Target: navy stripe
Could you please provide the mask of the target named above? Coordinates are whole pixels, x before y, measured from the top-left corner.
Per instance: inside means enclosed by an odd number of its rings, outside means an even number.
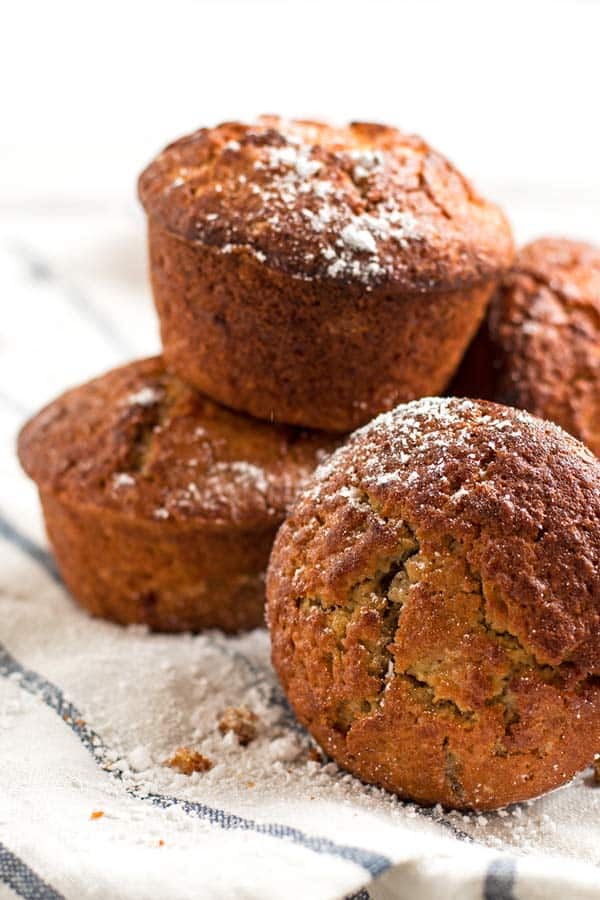
[[[13,853],[0,842],[0,882],[6,884],[20,897],[30,900],[64,900],[63,896],[44,881],[29,867]]]
[[[250,673],[253,680],[247,684],[247,689],[256,688],[259,692],[263,701],[270,706],[276,706],[281,708],[281,723],[290,724],[287,720],[294,717],[279,686],[271,683],[266,672],[239,651],[234,649],[211,635],[206,634],[204,639],[225,656],[238,663]],[[38,564],[58,583],[64,585],[51,554],[18,529],[0,511],[0,535],[19,549]],[[295,728],[301,729],[298,723],[294,721]]]
[[[27,272],[32,281],[46,283],[57,289],[68,304],[90,325],[99,332],[119,355],[133,356],[133,349],[129,343],[98,307],[91,302],[89,297],[85,295],[71,283],[58,276],[45,259],[36,251],[20,243],[13,243],[11,248],[20,258],[27,268]]]
[[[255,686],[261,690],[263,700],[269,705],[280,707],[282,724],[304,734],[304,729],[297,721],[280,687],[269,683],[265,672],[249,660],[245,655],[213,637],[210,642],[223,653],[238,662],[251,672],[255,679],[251,686]],[[54,579],[60,582],[60,577],[57,573],[51,556],[0,515],[0,534],[13,543],[44,567]],[[470,843],[475,843],[473,838],[450,821],[442,817],[435,808],[415,807],[419,815],[432,821],[452,834],[456,839]]]
[[[213,637],[205,635],[205,639],[224,654],[239,663],[249,671],[255,679],[249,686],[258,688],[261,692],[261,699],[269,705],[278,707],[281,711],[281,723],[304,735],[306,731],[298,722],[279,685],[270,683],[265,672],[257,666],[243,654]],[[45,568],[48,573],[57,581],[61,583],[51,555],[37,545],[0,514],[0,534]],[[442,817],[436,808],[430,808],[415,806],[416,811],[421,817],[429,819],[452,834],[456,839],[469,843],[475,843],[473,838],[450,821]]]
[[[41,547],[18,529],[0,512],[0,537],[2,537],[17,547],[41,566],[54,581],[61,583],[61,579],[51,554]]]
[[[516,873],[516,863],[514,859],[502,857],[495,860],[490,864],[486,873],[483,889],[483,900],[515,900],[515,896],[513,891]]]
[[[187,815],[206,821],[225,830],[241,830],[289,841],[317,853],[331,855],[353,863],[363,868],[374,878],[389,869],[392,863],[388,857],[365,849],[349,845],[338,844],[326,838],[309,835],[295,828],[275,823],[260,823],[202,803],[182,800],[175,797],[153,793],[141,793],[137,790],[125,788],[129,795],[163,809],[177,807]],[[0,674],[24,690],[41,700],[60,717],[77,736],[99,766],[114,778],[123,781],[123,771],[117,768],[111,768],[106,745],[100,736],[88,726],[79,710],[65,698],[59,687],[53,684],[34,671],[26,669],[0,644]]]

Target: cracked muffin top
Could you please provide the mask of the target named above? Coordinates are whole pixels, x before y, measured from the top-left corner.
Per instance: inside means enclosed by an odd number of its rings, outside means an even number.
[[[201,521],[216,524],[276,524],[315,465],[340,442],[330,435],[261,422],[221,407],[166,372],[161,356],[128,364],[69,391],[43,409],[23,427],[18,439],[18,452],[23,467],[41,490],[56,494],[67,503],[82,504],[169,524]]]
[[[355,122],[345,127],[265,116],[253,124],[225,123],[211,129],[204,128],[169,145],[139,177],[139,195],[149,215],[172,234],[222,252],[249,253],[263,264],[297,278],[364,284],[368,290],[378,285],[392,285],[407,291],[444,290],[494,279],[509,266],[513,255],[511,232],[504,214],[495,206],[483,200],[455,167],[420,138],[383,125]]]
[[[498,400],[528,410],[534,414],[555,421],[600,456],[600,249],[585,243],[555,238],[542,238],[522,248],[511,272],[507,275],[490,308],[489,327],[497,369],[495,395]]]
[[[274,664],[298,717],[336,760],[364,779],[421,801],[461,807],[491,808],[539,794],[559,784],[590,762],[600,735],[600,464],[584,446],[555,426],[523,412],[483,402],[427,397],[382,415],[357,432],[318,469],[277,535],[269,566],[267,591]]]

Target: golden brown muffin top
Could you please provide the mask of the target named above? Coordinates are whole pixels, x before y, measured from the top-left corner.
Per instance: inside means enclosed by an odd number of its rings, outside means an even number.
[[[357,122],[344,127],[333,127],[323,123],[262,116],[255,124],[225,123],[211,129],[204,128],[169,145],[139,177],[139,196],[149,215],[176,236],[229,253],[251,253],[259,262],[297,278],[364,284],[368,290],[380,284],[411,291],[429,291],[476,283],[498,275],[509,266],[514,255],[510,228],[501,210],[479,197],[465,178],[448,161],[419,138],[382,125]]]
[[[358,431],[319,468],[277,535],[269,570],[269,618],[272,623],[300,615],[302,607],[354,615],[381,615],[392,615],[394,603],[399,603],[399,631],[389,630],[381,652],[388,660],[393,653],[397,671],[427,684],[438,700],[449,700],[464,710],[482,707],[493,697],[505,699],[503,678],[516,667],[542,667],[542,676],[579,680],[600,674],[600,464],[584,446],[555,426],[519,411],[490,403],[446,398],[427,398],[396,408]],[[377,589],[385,581],[388,613],[376,609]],[[457,595],[444,599],[455,583]],[[403,633],[410,635],[410,645],[403,645]]]
[[[31,419],[21,431],[18,442],[19,457],[24,468],[41,490],[53,492],[66,502],[95,507],[163,523],[201,522],[230,525],[271,525],[281,520],[300,486],[321,459],[340,442],[330,435],[260,422],[217,405],[165,371],[161,356],[131,363],[66,392]]]
[[[555,238],[542,238],[522,248],[512,270],[506,277],[491,306],[489,318],[490,333],[494,346],[498,371],[496,391],[497,398],[555,422],[580,439],[598,455],[600,451],[600,249],[585,243]]]

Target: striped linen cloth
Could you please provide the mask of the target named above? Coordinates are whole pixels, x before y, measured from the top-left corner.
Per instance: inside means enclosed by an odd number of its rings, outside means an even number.
[[[54,222],[42,216],[11,229],[0,251],[4,298],[0,360],[0,573],[0,898],[105,898],[179,900],[187,898],[361,898],[529,900],[600,897],[600,793],[589,770],[565,788],[529,804],[481,816],[422,809],[362,784],[329,762],[316,760],[307,736],[294,721],[270,668],[267,634],[261,630],[233,639],[220,634],[165,636],[90,619],[75,606],[62,585],[47,549],[35,490],[18,469],[13,440],[23,419],[62,389],[132,357],[155,352],[157,337],[145,275],[142,224],[132,211],[90,214]],[[245,748],[216,727],[225,706],[249,706],[258,716],[258,737]],[[194,747],[212,762],[211,770],[186,777],[164,764],[179,746]]]

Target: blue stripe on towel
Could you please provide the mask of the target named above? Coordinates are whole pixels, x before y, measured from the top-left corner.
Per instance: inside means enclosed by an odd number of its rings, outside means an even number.
[[[50,576],[56,583],[61,583],[61,579],[51,554],[37,544],[24,534],[17,529],[5,516],[0,513],[0,536],[4,538],[37,562]]]
[[[128,340],[98,306],[76,286],[53,270],[46,259],[41,256],[38,251],[21,243],[14,243],[7,248],[23,263],[29,278],[35,285],[46,284],[57,289],[67,304],[77,312],[81,320],[101,334],[104,339],[113,350],[120,355],[130,356],[134,355],[132,348]]]
[[[129,795],[163,809],[176,807],[187,815],[206,821],[223,829],[247,831],[291,842],[317,853],[331,855],[359,865],[374,878],[387,870],[392,864],[388,857],[362,848],[336,843],[326,838],[310,835],[291,827],[275,823],[261,823],[204,804],[155,793],[141,793],[133,789],[125,788]],[[122,780],[123,772],[117,768],[109,768],[109,758],[106,745],[100,736],[86,724],[80,711],[65,698],[60,688],[33,671],[26,669],[0,644],[0,675],[42,701],[59,716],[76,735],[100,767],[117,780]]]
[[[15,545],[42,566],[55,581],[62,583],[55,566],[51,555],[37,545],[0,514],[0,535]],[[82,717],[69,705],[74,714],[67,716],[67,722],[98,761],[99,765],[104,766],[106,749],[98,735],[93,734],[93,739],[81,733],[75,721]],[[469,834],[441,816],[435,808],[425,808],[416,806],[416,810],[419,815],[432,821],[452,834],[456,839],[470,843],[476,843]],[[267,702],[274,705],[281,705],[286,724],[293,722],[293,727],[302,729],[295,720],[283,695],[277,688],[267,687],[269,695]],[[240,652],[229,648],[219,641],[212,641],[214,646],[249,667],[256,679],[257,685],[260,680],[257,667]],[[174,798],[162,798],[168,801],[168,805],[182,805],[185,801],[179,801]],[[385,857],[381,857],[385,862],[385,867],[379,871],[384,871],[392,863]],[[208,812],[200,817],[210,818],[207,807],[202,807]],[[96,757],[96,750],[101,749],[100,758]],[[119,778],[121,774],[111,770],[112,774]],[[154,805],[162,805],[157,799],[153,799]],[[32,694],[37,692],[25,686]],[[189,815],[199,814],[186,810]],[[87,727],[81,731],[91,732]],[[54,692],[60,689],[51,686]],[[238,824],[228,827],[243,827]],[[272,835],[279,837],[283,835]]]
[[[507,857],[502,857],[495,860],[490,864],[486,873],[483,889],[483,900],[515,900],[515,896],[513,890],[515,880],[516,868],[515,860]]]
[[[268,706],[280,708],[281,720],[286,726],[298,731],[304,731],[295,718],[280,687],[269,682],[266,671],[238,650],[229,646],[226,639],[222,640],[216,637],[205,635],[206,638],[215,649],[247,670],[252,677],[252,681],[248,683],[247,688],[255,688],[259,691],[261,698]],[[0,536],[15,546],[44,569],[47,573],[56,583],[63,585],[62,579],[56,567],[52,555],[22,532],[0,511]]]
[[[20,859],[0,843],[0,882],[7,885],[20,897],[30,900],[64,900],[63,896],[44,881]]]

